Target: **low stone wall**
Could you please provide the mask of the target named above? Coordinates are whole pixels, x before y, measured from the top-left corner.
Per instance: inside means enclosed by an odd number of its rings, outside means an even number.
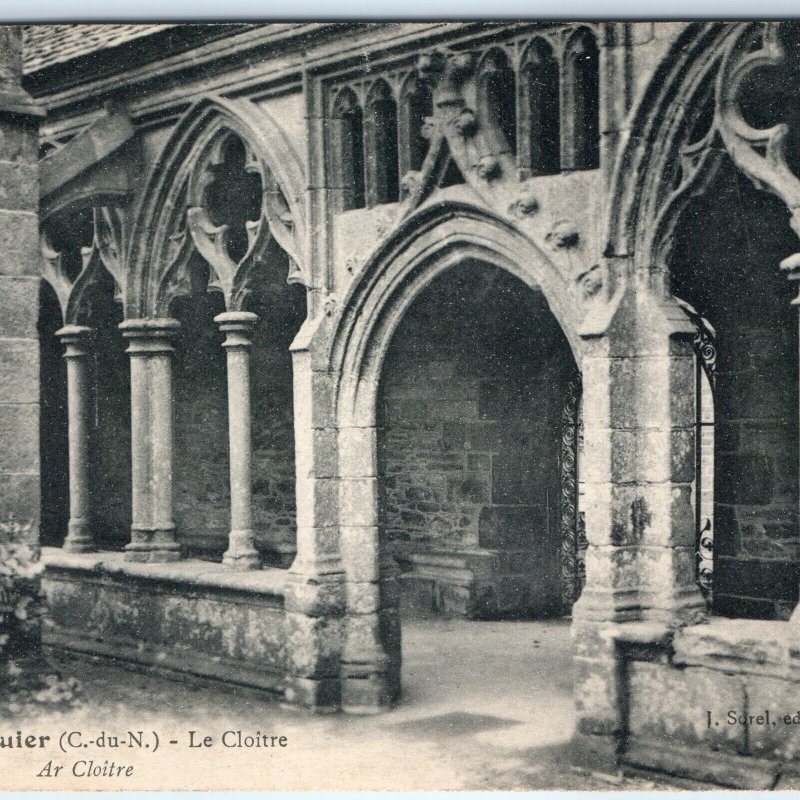
[[[218,680],[282,694],[284,678],[284,618],[283,599],[286,571],[269,568],[252,572],[235,572],[219,564],[195,560],[163,564],[137,564],[124,561],[123,553],[68,554],[60,550],[45,547],[42,557],[46,567],[42,583],[54,625],[45,632],[46,645],[86,655],[112,658],[140,666]]]
[[[409,611],[433,612],[476,619],[491,619],[500,617],[531,616],[547,617],[563,613],[559,602],[560,574],[551,561],[530,550],[493,550],[476,548],[468,551],[447,551],[405,552],[398,549],[395,556],[401,567],[400,582],[402,606]]]
[[[673,634],[639,623],[621,625],[615,636],[627,701],[620,758],[624,768],[658,772],[692,781],[746,789],[792,789],[800,786],[800,666],[792,646],[790,624],[783,622],[718,618],[706,624],[688,627]]]

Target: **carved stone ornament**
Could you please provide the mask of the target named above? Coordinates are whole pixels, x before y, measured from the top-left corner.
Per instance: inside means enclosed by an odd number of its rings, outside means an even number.
[[[509,212],[516,217],[522,218],[535,215],[539,211],[540,207],[538,200],[532,189],[528,187],[509,205]]]
[[[487,181],[491,181],[499,178],[502,174],[502,167],[498,158],[492,155],[483,155],[474,166],[475,172],[480,179]]]
[[[223,132],[209,147],[205,157],[200,160],[189,184],[188,228],[195,246],[213,271],[209,286],[222,292],[227,310],[241,310],[244,299],[250,290],[250,277],[265,255],[272,236],[265,214],[264,201],[266,180],[265,171],[252,152],[234,134]]]
[[[40,235],[40,248],[42,255],[42,278],[52,287],[61,307],[63,320],[66,325],[77,324],[85,311],[90,288],[96,286],[104,269],[110,274],[114,282],[115,300],[123,300],[124,274],[123,253],[123,218],[121,209],[106,207],[99,207],[92,210],[91,223],[91,242],[83,245],[77,242],[65,247],[74,252],[79,263],[68,268],[66,250],[56,248],[45,224]]]
[[[603,287],[604,283],[604,278],[602,269],[600,264],[596,264],[578,275],[577,281],[581,291],[581,296],[584,301],[590,300],[599,294]]]
[[[323,309],[324,313],[327,317],[331,317],[335,314],[337,307],[338,301],[334,293],[327,294],[323,302]]]
[[[580,239],[580,234],[576,227],[569,221],[562,220],[555,223],[545,238],[546,242],[555,250],[561,250],[572,249],[578,246]]]
[[[461,136],[466,137],[472,136],[477,132],[478,126],[478,122],[475,113],[472,109],[464,108],[456,118],[454,122],[454,126],[456,130]]]

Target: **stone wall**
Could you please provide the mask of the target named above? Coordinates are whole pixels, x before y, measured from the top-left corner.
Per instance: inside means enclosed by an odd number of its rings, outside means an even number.
[[[574,367],[567,343],[542,298],[505,272],[472,262],[434,281],[408,312],[395,335],[384,366],[380,406],[382,483],[384,491],[383,523],[398,560],[409,570],[419,553],[514,553],[517,564],[497,564],[482,591],[493,595],[482,600],[493,610],[551,612],[559,610],[560,472],[561,413],[566,379]]]
[[[797,310],[790,304],[795,291],[778,268],[779,262],[796,249],[796,238],[789,227],[786,209],[777,199],[755,190],[749,182],[726,168],[700,202],[693,204],[680,225],[673,258],[673,293],[691,303],[717,330],[717,353],[715,404],[715,466],[714,505],[715,552],[714,589],[716,611],[725,615],[787,618],[797,599],[800,536],[798,531]]]
[[[670,775],[672,780],[681,779],[738,789],[797,789],[800,770],[800,713],[797,706],[798,688],[787,622],[717,619],[706,625],[690,626],[673,634],[654,626],[634,623],[618,627],[616,643],[620,659],[620,686],[626,697],[626,730],[621,743],[621,760],[624,766]]]
[[[19,26],[7,25],[0,28],[0,442],[0,521],[16,538],[38,545],[40,514],[39,389],[39,347],[37,339],[38,293],[40,258],[38,243],[38,117],[40,110],[20,88],[22,68],[21,33]]]
[[[224,566],[193,560],[162,565],[125,563],[122,553],[70,554],[47,548],[43,557],[46,567],[43,588],[53,613],[43,641],[52,647],[92,657],[108,658],[166,672],[175,672],[247,686],[278,694],[283,691],[284,669],[283,590],[286,572],[272,568],[250,573],[233,573]]]

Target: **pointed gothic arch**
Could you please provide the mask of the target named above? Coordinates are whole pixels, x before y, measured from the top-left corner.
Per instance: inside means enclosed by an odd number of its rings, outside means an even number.
[[[163,148],[151,171],[131,232],[126,316],[131,318],[157,316],[162,303],[163,283],[170,269],[187,257],[192,245],[183,218],[190,179],[200,160],[216,142],[232,134],[240,139],[252,152],[262,178],[262,188],[265,195],[263,233],[275,239],[287,253],[302,282],[308,283],[306,251],[305,175],[302,163],[284,131],[267,111],[246,100],[232,100],[208,95],[196,102],[181,118]],[[275,203],[275,186],[279,188],[280,203]]]

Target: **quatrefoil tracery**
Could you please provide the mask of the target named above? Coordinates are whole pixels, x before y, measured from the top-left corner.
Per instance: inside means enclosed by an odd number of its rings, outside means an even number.
[[[186,218],[187,237],[179,226],[174,235],[173,253],[181,268],[186,269],[191,257],[189,245],[193,245],[212,270],[207,289],[221,291],[228,310],[240,310],[252,289],[253,273],[267,261],[270,245],[274,241],[285,250],[290,260],[289,283],[303,282],[295,251],[293,218],[287,201],[270,170],[236,134],[225,131],[213,140],[196,164],[189,179]]]

